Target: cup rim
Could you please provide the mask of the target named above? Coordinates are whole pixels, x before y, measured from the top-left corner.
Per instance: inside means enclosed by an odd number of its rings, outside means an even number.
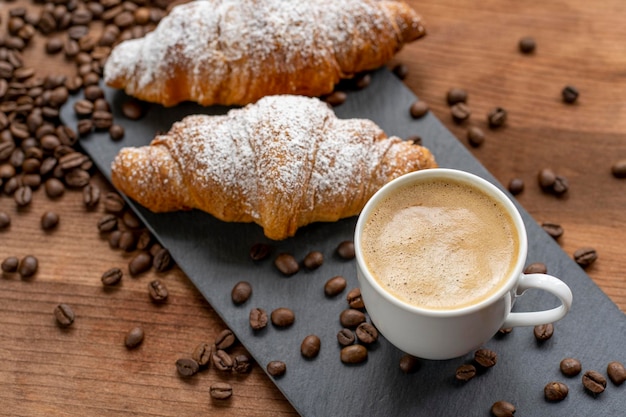
[[[359,215],[355,230],[354,244],[357,265],[363,277],[383,298],[401,308],[418,314],[439,317],[452,317],[469,314],[479,310],[495,302],[514,287],[521,275],[527,256],[528,245],[525,224],[518,209],[509,197],[499,188],[489,181],[475,174],[465,171],[449,168],[431,168],[405,174],[389,182],[379,189],[368,201]],[[395,189],[417,179],[437,178],[452,179],[465,183],[469,183],[477,187],[502,203],[513,220],[519,241],[518,257],[516,263],[509,276],[506,283],[488,297],[477,303],[472,305],[455,309],[429,309],[412,305],[393,296],[378,283],[363,260],[361,244],[362,229],[367,215],[377,203]]]

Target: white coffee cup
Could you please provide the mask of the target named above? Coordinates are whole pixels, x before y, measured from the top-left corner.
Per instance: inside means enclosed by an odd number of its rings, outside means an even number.
[[[404,352],[426,359],[450,359],[464,355],[479,347],[495,335],[499,329],[521,326],[533,326],[555,322],[565,316],[571,307],[572,295],[570,288],[558,278],[545,274],[524,274],[523,270],[527,255],[528,242],[524,223],[516,207],[504,193],[491,183],[473,174],[458,170],[437,168],[406,174],[386,184],[369,200],[359,216],[354,238],[357,267],[357,274],[365,307],[373,323],[387,340]],[[433,179],[444,179],[471,186],[478,189],[497,202],[510,217],[513,223],[512,229],[516,235],[518,242],[517,256],[502,284],[487,297],[473,304],[455,308],[434,309],[419,307],[395,296],[376,279],[364,258],[363,247],[363,229],[372,212],[380,202],[400,193],[407,186]],[[515,299],[531,288],[547,291],[558,298],[562,305],[548,310],[529,312],[511,312]]]

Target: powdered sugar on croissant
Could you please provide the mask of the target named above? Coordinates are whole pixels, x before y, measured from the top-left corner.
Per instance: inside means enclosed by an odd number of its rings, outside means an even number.
[[[174,124],[168,133],[156,137],[148,147],[122,148],[112,164],[112,182],[118,189],[152,211],[159,212],[197,208],[205,211],[224,221],[237,222],[254,222],[262,226],[267,237],[278,240],[294,235],[298,228],[312,222],[333,221],[358,214],[371,196],[385,183],[405,173],[437,165],[428,149],[394,137],[388,137],[374,122],[363,119],[338,119],[325,103],[317,99],[298,96],[270,96],[242,109],[234,109],[222,116],[192,115]]]
[[[114,48],[104,68],[104,79],[109,86],[124,89],[129,94],[141,99],[170,106],[183,101],[194,101],[204,105],[241,105],[251,103],[266,95],[289,94],[320,96],[331,92],[336,83],[359,72],[378,68],[390,59],[403,45],[424,35],[425,31],[419,16],[404,2],[377,0],[205,0],[178,5],[161,21],[156,29],[142,38],[125,41]]]

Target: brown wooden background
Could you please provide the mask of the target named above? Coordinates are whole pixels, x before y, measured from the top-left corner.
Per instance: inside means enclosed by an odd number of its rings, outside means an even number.
[[[625,246],[626,236],[626,180],[615,179],[610,172],[611,164],[626,157],[626,6],[622,0],[504,1],[500,0],[426,0],[409,2],[424,16],[429,36],[405,48],[391,64],[402,63],[410,68],[406,83],[465,145],[467,125],[477,124],[488,134],[482,147],[469,149],[504,185],[513,177],[523,178],[527,188],[517,198],[538,222],[549,221],[560,223],[566,231],[559,244],[570,255],[581,246],[596,247],[600,259],[586,271],[621,309],[626,312]],[[217,415],[275,416],[294,415],[295,411],[257,365],[249,376],[225,376],[211,370],[186,380],[177,376],[174,361],[190,353],[197,343],[211,340],[225,325],[179,269],[160,274],[151,272],[136,279],[126,277],[119,289],[103,291],[100,274],[113,266],[125,268],[130,255],[109,249],[107,241],[100,237],[95,224],[105,210],[85,211],[80,192],[68,192],[58,201],[50,201],[40,188],[28,209],[18,210],[12,198],[0,195],[0,209],[12,216],[11,229],[0,232],[0,258],[33,254],[41,261],[37,276],[27,281],[7,274],[0,279],[0,415],[118,415],[129,412],[135,415]],[[61,57],[50,58],[43,53],[43,40],[37,38],[24,54],[28,65],[37,66],[39,75],[74,71]],[[445,99],[446,91],[453,86],[467,89],[473,117],[461,127],[452,122]],[[536,181],[537,171],[546,166],[570,179],[570,192],[560,198],[541,192]],[[155,276],[163,279],[171,290],[168,304],[158,307],[149,301],[145,285]],[[60,301],[72,305],[77,315],[75,325],[63,331],[55,325],[52,310]],[[234,396],[227,402],[211,401],[207,387],[219,379],[234,384]],[[510,111],[507,126],[492,132],[486,126],[486,113],[497,105]],[[140,348],[130,352],[122,345],[126,331],[137,325],[144,327],[147,337]],[[40,229],[39,218],[50,209],[61,216],[59,228],[46,234]],[[578,87],[581,96],[575,106],[562,103],[560,92],[567,83]],[[519,38],[529,35],[537,39],[537,52],[524,56],[516,49]],[[9,8],[31,2],[22,0],[0,4],[0,14],[4,26]],[[99,174],[95,179],[104,190],[111,190]]]

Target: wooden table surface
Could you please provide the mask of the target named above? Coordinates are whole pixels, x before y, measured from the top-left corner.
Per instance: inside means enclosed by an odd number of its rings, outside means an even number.
[[[404,48],[389,65],[405,64],[410,72],[405,83],[504,185],[516,177],[524,180],[526,189],[516,197],[538,222],[549,221],[561,224],[566,231],[558,243],[570,255],[579,247],[594,247],[599,258],[586,272],[622,310],[626,312],[626,290],[624,244],[626,237],[626,180],[611,176],[611,164],[626,157],[626,5],[620,0],[503,1],[499,0],[424,0],[410,2],[424,16],[429,36]],[[28,208],[18,210],[12,197],[0,194],[0,210],[9,213],[13,222],[8,230],[0,231],[0,259],[31,254],[39,258],[39,271],[32,280],[5,273],[0,282],[0,414],[16,416],[99,415],[113,416],[122,414],[172,416],[213,415],[282,416],[298,414],[257,365],[248,376],[222,375],[213,369],[189,379],[179,378],[174,364],[177,358],[188,355],[199,342],[210,341],[226,326],[179,268],[161,274],[152,271],[137,278],[125,278],[119,288],[105,292],[99,278],[103,272],[113,267],[125,268],[132,254],[110,249],[107,240],[99,235],[96,223],[105,212],[102,204],[94,211],[85,211],[80,191],[67,191],[59,200],[49,200],[40,187]],[[36,38],[24,53],[26,64],[37,68],[38,74],[71,73],[75,67],[43,53],[43,40]],[[444,97],[451,86],[467,89],[472,116],[467,124],[455,125]],[[570,180],[570,190],[561,198],[541,191],[536,180],[538,171],[546,166]],[[158,277],[169,287],[170,297],[166,304],[158,307],[148,299],[146,283]],[[57,303],[69,303],[78,315],[73,326],[63,330],[56,325],[52,312]],[[227,402],[212,401],[207,388],[215,381],[229,381],[234,387],[233,397]],[[510,112],[506,126],[496,131],[487,128],[486,113],[498,105]],[[124,345],[125,333],[135,325],[145,328],[145,342],[136,350],[127,350]],[[468,125],[478,125],[487,133],[484,145],[474,149],[467,144],[466,133]],[[56,211],[61,219],[57,229],[45,233],[40,226],[40,218],[45,211]],[[527,56],[518,52],[518,39],[530,35],[537,41],[536,53]],[[576,105],[562,103],[561,89],[572,84],[581,92]],[[0,3],[3,32],[10,8],[31,2],[24,0]],[[93,179],[104,191],[113,190],[98,173]]]

